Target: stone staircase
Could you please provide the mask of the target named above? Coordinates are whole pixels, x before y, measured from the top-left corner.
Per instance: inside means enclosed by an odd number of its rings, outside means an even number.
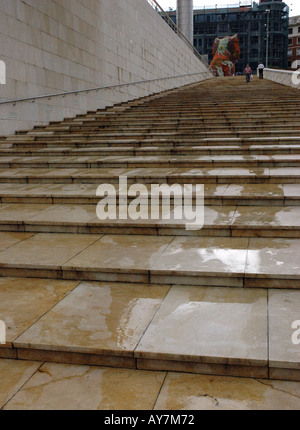
[[[0,141],[0,317],[7,325],[8,343],[0,349],[0,357],[63,363],[96,365],[149,370],[162,370],[300,381],[300,346],[292,343],[292,324],[300,317],[300,91],[266,81],[255,81],[248,86],[241,77],[211,80],[84,115],[18,133]],[[126,176],[129,184],[145,184],[148,191],[141,195],[141,205],[147,209],[151,196],[151,184],[205,184],[205,222],[202,230],[186,230],[187,219],[176,220],[174,215],[176,195],[172,198],[171,220],[99,220],[96,215],[97,187],[105,183],[117,185],[121,176]],[[118,199],[123,200],[128,190],[120,189]]]

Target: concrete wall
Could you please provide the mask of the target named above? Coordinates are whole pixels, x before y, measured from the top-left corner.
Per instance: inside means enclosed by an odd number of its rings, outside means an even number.
[[[165,79],[146,84],[128,86],[117,89],[73,95],[43,99],[35,102],[19,102],[15,106],[11,103],[0,105],[0,135],[10,134],[16,130],[31,128],[35,124],[44,124],[49,122],[111,105],[211,77],[206,68],[186,45],[172,30],[146,0],[0,0],[0,61],[6,62],[6,85],[0,85],[0,101],[16,99],[67,91],[182,75],[207,72],[200,77],[196,75],[173,79]]]
[[[269,69],[265,69],[264,72],[264,76],[265,78],[284,85],[300,89],[300,70],[297,72],[288,71],[284,70]]]

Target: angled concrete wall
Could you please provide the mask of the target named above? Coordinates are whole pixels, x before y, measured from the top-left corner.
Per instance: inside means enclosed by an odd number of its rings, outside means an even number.
[[[186,45],[172,30],[146,0],[0,0],[0,61],[6,62],[6,85],[0,85],[0,101],[29,97],[66,91],[181,75],[203,72],[207,72],[206,68]],[[177,79],[160,80],[151,83],[125,87],[118,89],[41,100],[34,103],[24,102],[15,104],[0,105],[0,135],[6,135],[17,130],[30,128],[35,124],[44,124],[54,120],[61,120],[89,110],[94,110],[199,80],[199,75]],[[200,77],[204,79],[212,76],[208,73]]]
[[[264,77],[269,80],[279,83],[286,86],[290,86],[296,88],[300,90],[300,70],[298,71],[276,70],[278,69],[265,69],[264,72]]]

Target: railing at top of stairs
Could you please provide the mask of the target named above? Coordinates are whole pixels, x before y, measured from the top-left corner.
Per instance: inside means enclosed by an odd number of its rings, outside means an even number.
[[[208,75],[212,76],[211,72],[208,70],[204,72],[199,72],[181,75],[170,76],[166,77],[138,81],[126,83],[118,84],[107,86],[102,86],[91,88],[61,92],[50,94],[29,97],[17,99],[12,99],[0,101],[0,105],[13,104],[14,106],[19,102],[30,102],[35,103],[35,101],[42,99],[46,99],[51,100],[52,98],[61,96],[64,97],[68,95],[74,95],[76,96],[80,94],[92,92],[97,92],[101,90],[113,89],[120,88],[133,85],[145,84],[150,83],[157,81],[172,79],[177,79],[185,77],[201,75]]]

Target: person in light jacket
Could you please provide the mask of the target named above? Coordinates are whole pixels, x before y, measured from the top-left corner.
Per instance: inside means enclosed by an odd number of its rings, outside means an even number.
[[[265,67],[263,63],[261,63],[258,65],[259,75],[259,79],[264,79],[264,69]]]

